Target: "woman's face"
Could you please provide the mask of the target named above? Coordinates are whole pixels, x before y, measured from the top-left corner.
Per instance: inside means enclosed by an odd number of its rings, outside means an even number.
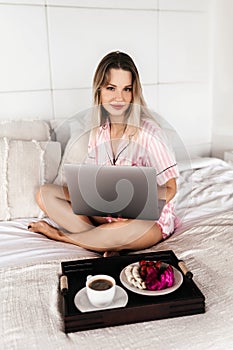
[[[107,85],[101,88],[101,103],[110,115],[111,116],[123,116],[125,112],[129,106],[132,100],[132,76],[131,72],[120,69],[115,69],[111,68],[110,71],[110,77],[109,81]]]

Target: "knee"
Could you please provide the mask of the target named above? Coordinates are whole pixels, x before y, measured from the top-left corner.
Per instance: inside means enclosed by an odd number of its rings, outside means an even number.
[[[68,200],[68,194],[66,194],[66,189],[61,186],[60,186],[53,184],[43,184],[39,189],[36,194],[36,199],[37,203],[42,210],[46,212],[46,208],[45,210],[47,204],[50,203],[50,205],[59,199],[64,199]]]
[[[40,187],[36,193],[36,201],[39,207],[44,211],[45,211],[45,204],[44,204],[46,200],[46,194],[49,193],[50,187],[50,185],[49,184],[45,184]]]
[[[42,205],[41,194],[40,189],[40,187],[38,191],[37,191],[35,196],[36,200],[37,203],[41,210],[42,209],[43,211]]]

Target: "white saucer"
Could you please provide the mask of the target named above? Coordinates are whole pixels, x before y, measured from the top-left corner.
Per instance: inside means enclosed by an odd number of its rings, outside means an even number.
[[[96,307],[91,304],[87,296],[86,290],[86,286],[78,292],[75,296],[74,301],[76,307],[82,312],[98,311],[101,310],[117,308],[121,307],[125,307],[128,301],[128,297],[127,293],[124,289],[117,285],[114,298],[111,304],[107,306],[103,307]]]

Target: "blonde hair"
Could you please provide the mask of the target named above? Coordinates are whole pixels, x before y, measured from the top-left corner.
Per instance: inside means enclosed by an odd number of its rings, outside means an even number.
[[[96,127],[100,126],[106,123],[107,118],[108,114],[101,104],[101,88],[106,86],[109,82],[110,78],[110,69],[120,69],[131,72],[132,78],[132,100],[130,105],[125,115],[126,121],[127,123],[128,133],[135,134],[136,130],[140,127],[140,123],[144,108],[141,107],[146,107],[146,104],[142,94],[142,89],[140,81],[139,74],[137,68],[132,59],[128,54],[122,52],[116,51],[108,54],[101,60],[97,67],[94,77],[93,82],[94,118],[93,122]]]

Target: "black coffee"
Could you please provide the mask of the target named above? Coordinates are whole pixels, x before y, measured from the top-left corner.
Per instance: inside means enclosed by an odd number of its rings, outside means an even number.
[[[111,281],[104,279],[98,279],[96,280],[95,280],[89,284],[89,287],[94,290],[98,290],[98,291],[110,289],[113,285]]]

